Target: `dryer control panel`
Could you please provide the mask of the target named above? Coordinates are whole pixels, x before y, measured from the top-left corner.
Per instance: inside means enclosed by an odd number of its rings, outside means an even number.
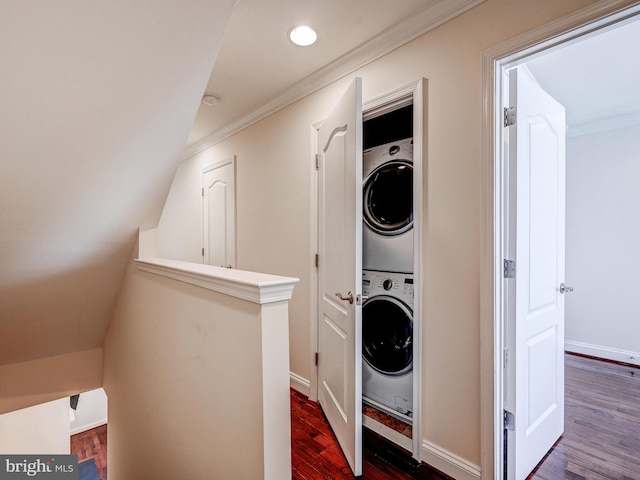
[[[379,295],[389,295],[399,299],[409,306],[413,306],[414,291],[413,274],[408,274],[367,270],[363,270],[363,295],[370,298]]]

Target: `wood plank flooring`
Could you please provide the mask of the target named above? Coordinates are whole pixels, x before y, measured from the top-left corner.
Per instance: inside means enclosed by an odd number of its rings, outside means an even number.
[[[558,443],[527,480],[640,480],[640,369],[567,354],[566,359],[566,372],[565,433]],[[354,478],[331,430],[318,404],[309,401],[304,395],[291,390],[292,431],[292,480],[341,480]],[[446,476],[416,463],[400,449],[389,445],[384,439],[365,429],[364,440],[364,480],[451,480]],[[94,457],[102,480],[106,480],[107,464],[107,425],[72,436],[71,452],[79,455],[79,462]]]
[[[567,354],[565,358],[565,433],[535,471],[529,476],[527,480],[556,480],[560,479],[583,480],[640,480],[640,371],[637,367],[623,365]]]
[[[292,480],[339,480],[354,479],[347,462],[318,404],[309,400],[305,396],[292,389],[291,394],[292,426]],[[409,480],[413,479],[436,480],[450,480],[450,478],[415,461],[403,450],[389,443],[376,434],[364,429],[364,460],[362,480]]]
[[[77,454],[79,463],[94,458],[100,479],[101,480],[107,480],[107,425],[103,425],[93,429],[71,436],[71,454]]]

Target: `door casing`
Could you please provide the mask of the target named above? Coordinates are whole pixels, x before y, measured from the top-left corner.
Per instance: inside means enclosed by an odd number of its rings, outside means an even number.
[[[623,1],[600,2],[485,51],[482,56],[483,74],[483,101],[482,210],[481,279],[480,277],[481,309],[481,469],[483,479],[502,478],[504,461],[503,434],[504,388],[505,372],[503,358],[505,345],[503,334],[508,317],[505,307],[505,293],[503,289],[503,254],[508,236],[506,216],[506,185],[509,180],[505,163],[502,121],[504,90],[505,71],[551,49],[622,22],[640,14],[640,1]]]
[[[424,254],[423,241],[423,229],[426,222],[423,198],[423,186],[425,182],[423,162],[426,158],[426,148],[424,132],[425,125],[424,116],[427,93],[427,79],[420,79],[363,102],[363,118],[374,114],[392,110],[403,104],[413,103],[413,135],[414,147],[413,152],[414,256],[414,278],[416,295],[414,299],[413,316],[414,316],[413,337],[423,339],[422,321],[423,317],[422,287],[423,283],[422,260]],[[310,400],[316,401],[318,397],[318,377],[315,362],[315,354],[318,350],[318,273],[315,263],[315,258],[311,258],[310,307],[311,328],[310,377],[308,387],[302,379],[292,378],[292,383],[299,382],[299,388],[303,389],[307,386]],[[423,341],[414,342],[413,370],[414,374],[413,404],[414,408],[413,443],[413,457],[419,460],[422,435],[421,414],[422,396],[421,381],[422,375]],[[319,121],[311,125],[311,149],[310,156],[313,167],[310,188],[311,200],[311,252],[317,252],[318,240],[318,176],[315,167],[315,155],[318,150],[318,129],[323,121]]]

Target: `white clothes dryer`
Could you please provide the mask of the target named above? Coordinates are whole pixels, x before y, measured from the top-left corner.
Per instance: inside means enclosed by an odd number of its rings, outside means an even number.
[[[363,270],[363,294],[366,299],[362,307],[363,397],[364,401],[407,423],[411,423],[413,414],[413,300],[414,294],[413,275],[385,272]]]
[[[411,138],[374,147],[363,151],[363,269],[409,273],[413,273],[413,244],[414,240],[413,227],[413,143]]]

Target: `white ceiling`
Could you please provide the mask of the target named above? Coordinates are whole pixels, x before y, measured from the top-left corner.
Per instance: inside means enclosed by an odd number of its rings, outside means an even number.
[[[343,74],[438,25],[482,0],[240,0],[189,0],[165,2],[150,0],[58,0],[52,3],[5,0],[0,17],[0,79],[3,89],[0,107],[0,365],[100,347],[140,228],[155,227],[184,147],[265,107],[295,86],[296,96],[308,93],[338,74]],[[321,38],[316,46],[299,48],[287,42],[287,29],[299,23],[311,23]],[[216,109],[198,109],[204,92],[217,95],[221,100]]]
[[[153,0],[63,0],[33,3],[22,0],[5,0],[0,17],[0,59],[3,93],[0,103],[0,365],[82,350],[100,346],[134,245],[138,227],[155,227],[185,143],[195,145],[264,111],[296,100],[289,93],[302,96],[434,27],[481,0],[242,0],[232,12],[236,0],[185,0],[181,2],[157,2]],[[581,69],[567,60],[539,59],[530,66],[543,85],[548,71],[557,75],[545,88],[567,105],[570,122],[581,122],[598,113],[637,108],[639,100],[633,60],[607,66],[605,71],[593,67],[595,54],[590,50]],[[287,43],[286,30],[300,22],[316,26],[320,39],[316,46],[301,48]],[[639,41],[625,37],[621,48],[604,47],[603,56],[610,62],[614,51],[629,52]],[[583,102],[598,109],[574,118],[585,105],[575,106],[569,94],[581,90]],[[199,105],[204,92],[221,97],[219,105],[213,108]],[[565,53],[573,61],[580,57],[566,46]],[[604,98],[617,98],[618,107],[603,103]],[[560,62],[544,67],[543,62]]]
[[[640,44],[640,21],[636,18],[628,21],[624,24],[603,30],[526,62],[528,67],[541,86],[557,100],[565,106],[569,135],[625,124],[640,123],[640,63],[637,59],[636,49]]]
[[[311,92],[333,78],[325,74],[334,69],[344,73],[351,67],[356,67],[387,51],[370,49],[377,39],[384,39],[385,44],[398,46],[425,31],[423,27],[444,11],[445,18],[454,2],[438,0],[324,0],[280,0],[276,4],[259,0],[241,0],[234,11],[219,56],[204,93],[220,97],[220,103],[216,107],[200,106],[187,142],[187,147],[224,137],[229,126],[242,126],[259,117],[259,112],[290,101],[286,91]],[[640,45],[640,22],[632,19],[623,24],[607,28],[526,62],[540,84],[567,108],[568,134],[576,134],[610,125],[640,122],[640,64],[627,54],[630,46]],[[319,41],[311,47],[298,47],[289,42],[286,35],[291,26],[307,23],[319,31]],[[464,8],[474,6],[470,0]]]
[[[205,92],[221,99],[216,107],[201,106],[186,145],[192,145],[207,136],[274,104],[284,105],[292,99],[286,95],[293,90],[307,94],[336,78],[336,73],[343,75],[414,38],[483,0],[282,0],[266,2],[262,0],[241,0],[234,10],[222,47]],[[318,43],[308,47],[297,47],[288,40],[287,34],[290,27],[308,23],[319,33]]]

